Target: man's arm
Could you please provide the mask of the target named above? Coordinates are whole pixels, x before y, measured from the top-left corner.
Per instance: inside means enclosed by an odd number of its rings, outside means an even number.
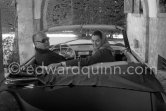
[[[81,58],[79,61],[78,59],[66,61],[66,66],[86,66],[101,62],[102,54],[103,50],[100,50],[98,51],[93,55],[86,58]]]
[[[66,58],[65,57],[54,52],[53,51],[54,57],[55,58],[60,62],[65,61],[66,61]]]

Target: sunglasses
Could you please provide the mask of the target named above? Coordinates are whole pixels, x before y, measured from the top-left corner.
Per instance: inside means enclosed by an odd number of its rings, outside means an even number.
[[[36,42],[45,43],[49,41],[49,38],[45,38],[45,39],[40,40],[42,41],[34,41]]]

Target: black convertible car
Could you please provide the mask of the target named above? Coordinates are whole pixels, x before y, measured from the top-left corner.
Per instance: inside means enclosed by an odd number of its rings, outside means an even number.
[[[115,62],[98,63],[87,67],[83,69],[79,67],[75,67],[74,70],[70,67],[64,67],[63,70],[66,73],[60,73],[58,69],[54,72],[44,72],[37,75],[34,70],[28,75],[26,69],[31,66],[37,68],[35,67],[39,67],[35,64],[35,58],[33,57],[28,61],[21,66],[21,70],[17,73],[10,71],[9,76],[7,76],[3,86],[0,90],[0,111],[60,111],[66,110],[77,111],[166,111],[166,96],[164,91],[161,85],[155,76],[152,70],[145,64],[138,59],[134,53],[130,48],[126,32],[123,28],[117,26],[109,25],[73,25],[69,26],[62,26],[51,28],[46,32],[48,37],[50,37],[51,47],[49,49],[64,56],[68,60],[75,59],[84,58],[92,54],[92,44],[90,40],[92,32],[95,30],[99,30],[103,31],[109,42],[116,60]],[[57,39],[62,39],[61,43],[57,43]],[[74,71],[78,71],[79,68],[79,73],[75,73]],[[86,73],[81,72],[85,71]],[[65,41],[62,40],[64,38]]]

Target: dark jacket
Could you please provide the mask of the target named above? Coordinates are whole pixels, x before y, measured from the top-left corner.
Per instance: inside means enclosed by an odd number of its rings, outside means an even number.
[[[66,61],[66,66],[87,66],[98,63],[107,62],[113,62],[115,60],[113,54],[112,56],[112,51],[108,49],[104,48],[105,49],[100,49],[93,54],[93,55],[86,58],[81,58],[80,60],[76,59],[74,60]],[[79,62],[80,64],[81,65],[78,64]]]
[[[64,57],[56,53],[49,50],[43,50],[35,48],[36,52],[35,56],[36,64],[38,65],[42,65],[42,62],[44,66],[46,66],[53,63],[58,63],[66,60]]]

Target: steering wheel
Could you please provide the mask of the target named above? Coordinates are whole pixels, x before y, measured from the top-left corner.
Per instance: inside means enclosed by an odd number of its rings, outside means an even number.
[[[60,55],[64,56],[66,59],[72,58],[76,58],[76,54],[73,48],[69,45],[65,43],[62,44],[54,45],[50,48],[50,50],[59,54]],[[57,51],[58,49],[58,52]]]

